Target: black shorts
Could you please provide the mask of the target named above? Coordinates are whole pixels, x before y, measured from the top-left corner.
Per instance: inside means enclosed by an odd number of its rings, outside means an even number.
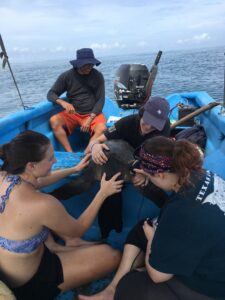
[[[43,256],[38,269],[34,275],[28,282],[21,286],[13,289],[12,290],[18,300],[52,300],[62,291],[58,287],[64,280],[62,267],[61,262],[58,256],[50,251],[47,247],[45,247]]]

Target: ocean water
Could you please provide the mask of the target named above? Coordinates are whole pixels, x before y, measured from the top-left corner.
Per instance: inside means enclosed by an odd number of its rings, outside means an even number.
[[[158,95],[165,97],[171,93],[182,92],[186,92],[199,90],[208,92],[216,101],[223,101],[224,85],[224,75],[225,47],[219,47],[190,51],[175,51],[163,52],[158,69],[158,73],[153,88],[152,95]],[[26,106],[31,106],[41,101],[46,100],[46,94],[60,73],[70,68],[69,59],[63,60],[53,60],[36,62],[16,63],[11,64],[12,69],[22,96],[23,101]],[[157,53],[144,53],[142,54],[133,54],[117,56],[98,57],[103,63],[97,68],[104,74],[106,89],[106,95],[114,99],[113,85],[115,74],[120,65],[124,63],[143,63],[150,69],[155,59]],[[5,116],[12,112],[22,109],[22,105],[8,68],[4,69],[0,68],[0,117]]]

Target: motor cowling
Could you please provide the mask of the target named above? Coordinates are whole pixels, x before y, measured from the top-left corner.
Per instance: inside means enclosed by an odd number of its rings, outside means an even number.
[[[146,96],[146,85],[149,76],[149,72],[147,66],[143,64],[122,64],[119,68],[116,73],[116,77],[114,83],[114,91],[117,103],[118,103],[119,107],[126,108],[138,108],[142,105],[145,100]]]

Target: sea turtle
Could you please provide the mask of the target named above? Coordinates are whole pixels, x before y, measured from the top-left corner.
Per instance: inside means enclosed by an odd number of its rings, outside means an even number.
[[[78,195],[88,190],[96,180],[100,181],[102,176],[105,171],[107,179],[111,178],[115,173],[121,172],[121,178],[126,182],[131,182],[135,172],[132,172],[135,160],[133,154],[135,149],[126,142],[127,141],[121,140],[109,140],[104,143],[109,147],[109,151],[104,151],[108,158],[108,161],[103,165],[96,165],[92,159],[87,167],[80,176],[74,179],[51,192],[52,195],[59,199],[64,200],[68,199],[73,196]],[[164,203],[167,197],[165,193],[154,185],[150,183],[145,187],[137,187],[138,190],[146,197],[152,200],[157,206],[161,207]]]
[[[105,142],[109,149],[109,150],[105,152],[109,160],[103,165],[96,165],[92,159],[87,167],[80,176],[65,184],[50,193],[57,198],[63,200],[65,200],[88,190],[96,180],[101,180],[102,174],[106,172],[106,179],[111,178],[115,173],[121,172],[121,178],[126,182],[131,182],[134,175],[133,169],[135,160],[133,155],[134,149],[126,142],[122,140],[110,140]],[[102,205],[98,214],[98,220],[102,238],[107,238],[111,230],[113,229],[118,232],[121,232],[123,227],[123,202],[122,193],[118,193],[108,197],[107,199]],[[167,197],[165,193],[151,183],[144,187],[138,187],[139,191],[146,197],[152,200],[157,206],[161,207],[164,203]]]
[[[89,165],[85,168],[80,176],[74,179],[70,182],[63,185],[50,193],[57,198],[63,200],[65,200],[75,195],[79,195],[83,192],[87,191],[96,180],[100,181],[102,176],[105,171],[107,179],[111,178],[115,173],[121,172],[121,178],[126,182],[130,182],[132,178],[131,166],[134,159],[133,155],[134,149],[126,142],[122,140],[109,140],[104,143],[110,148],[105,153],[108,158],[108,160],[103,166],[95,164],[93,160],[90,161]]]

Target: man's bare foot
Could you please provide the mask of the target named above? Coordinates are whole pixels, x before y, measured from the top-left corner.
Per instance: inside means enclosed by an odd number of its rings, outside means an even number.
[[[99,244],[99,241],[87,241],[83,239],[79,238],[66,238],[65,241],[65,246],[74,247],[87,246]]]
[[[108,286],[108,287],[99,293],[98,293],[94,295],[88,296],[82,295],[78,295],[78,299],[81,300],[113,300],[114,298],[115,291],[115,287],[111,285]]]

